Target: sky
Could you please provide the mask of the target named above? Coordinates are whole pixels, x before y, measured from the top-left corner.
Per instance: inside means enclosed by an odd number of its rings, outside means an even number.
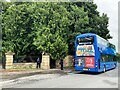
[[[97,4],[97,9],[100,13],[101,16],[103,12],[104,13],[107,14],[108,18],[109,16],[109,23],[108,26],[109,24],[108,28],[110,31],[110,35],[114,38],[108,40],[115,45],[116,45],[116,49],[118,52],[118,3],[120,0],[94,0],[94,3]]]

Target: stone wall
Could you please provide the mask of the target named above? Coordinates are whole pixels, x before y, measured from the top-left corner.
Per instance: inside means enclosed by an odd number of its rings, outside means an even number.
[[[41,69],[50,69],[50,56],[48,55],[42,55],[42,58]]]
[[[6,69],[15,68],[36,68],[36,63],[13,63],[13,57],[14,53],[10,52],[4,54],[6,54]],[[43,54],[42,57],[41,69],[50,69],[50,56],[46,54]],[[67,55],[63,61],[64,61],[63,64],[64,62],[64,67],[71,66],[73,66],[73,56],[69,55],[68,56]],[[56,68],[60,68],[60,62],[58,59],[56,62]]]
[[[36,63],[13,63],[13,67],[14,69],[17,68],[36,68]]]
[[[74,60],[73,56],[69,55],[65,57],[64,62],[64,67],[71,66],[73,66],[74,61],[73,58]],[[59,65],[60,61],[61,60],[57,60],[56,63],[56,68],[60,68],[60,63]]]
[[[10,51],[6,53],[5,52],[6,58],[6,64],[5,68],[8,69],[13,68],[13,55],[16,54]]]
[[[64,66],[73,66],[74,60],[73,56],[69,55],[65,57],[64,62]]]

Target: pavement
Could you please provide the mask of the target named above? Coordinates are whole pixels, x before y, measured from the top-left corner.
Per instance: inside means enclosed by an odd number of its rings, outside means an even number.
[[[70,70],[64,70],[56,69],[44,70],[40,69],[30,70],[8,70],[0,69],[0,90],[3,88],[7,88],[7,87],[9,88],[11,86],[20,83],[18,84],[26,82],[28,81],[28,82],[32,81],[43,80],[55,78],[69,74],[67,73],[72,71]]]
[[[31,76],[35,75],[33,76],[37,75],[35,76],[41,76],[40,79],[46,79],[52,77],[54,76],[52,75],[56,76],[54,75],[68,75],[66,74],[70,71],[69,70],[63,71],[65,70],[56,69],[44,70],[40,69],[30,70],[10,70],[0,69],[0,85],[1,85],[13,82],[20,81],[22,80],[23,81],[27,79],[31,79],[29,78],[33,79],[33,77]],[[45,75],[46,74],[48,75]]]
[[[68,73],[63,70],[57,69],[44,70],[40,69],[36,69],[34,70],[0,70],[0,77],[1,75],[0,79],[2,79],[2,81],[5,81],[14,79],[22,77],[35,75],[38,74],[62,74],[63,75]]]
[[[97,87],[101,87],[103,84],[107,84],[109,88],[110,86],[113,87],[114,84],[115,88],[117,84],[116,83],[117,80],[116,75],[118,75],[117,73],[118,69],[108,71],[108,72],[101,74],[96,75],[92,74],[94,75],[80,74],[75,74],[77,73],[73,71],[75,70],[70,70],[66,69],[62,70],[58,69],[42,70],[43,69],[27,70],[7,70],[1,69],[0,72],[0,85],[3,89],[4,87],[7,88],[12,88],[16,86],[15,85],[22,85],[20,87],[22,86],[27,87],[44,87],[42,86],[49,87],[54,87],[55,83],[58,83],[56,87],[64,87],[69,86],[74,87],[72,86],[73,82],[77,82],[76,83],[76,87],[80,87],[79,86],[78,82],[79,84],[80,82],[82,86],[81,87],[85,85],[89,82],[91,82],[91,79],[95,81],[95,82],[98,81],[99,85],[100,83],[104,83]],[[65,82],[66,80],[66,85],[64,85],[60,82]],[[48,83],[49,80],[49,84],[47,84],[49,86],[46,86],[46,83]],[[84,85],[82,85],[81,81],[84,82]],[[86,78],[86,82],[84,81]],[[89,85],[87,86],[91,86],[93,85]],[[90,78],[88,77],[91,76]],[[78,77],[76,78],[73,77]],[[47,81],[45,82],[42,81]],[[33,83],[36,82],[35,84]],[[40,85],[38,84],[41,83]],[[95,83],[90,83],[93,84]],[[59,84],[58,82],[59,80]],[[15,87],[19,87],[17,86]],[[36,85],[37,83],[37,86]],[[109,84],[111,85],[108,85]],[[78,86],[77,85],[78,84]]]
[[[2,88],[116,88],[118,87],[118,78],[117,74],[118,68],[114,69],[108,71],[104,73],[100,73],[94,74],[96,73],[91,73],[83,72],[85,73],[78,72],[74,73],[74,72],[64,70],[64,72],[70,72],[66,75],[67,74],[62,75],[58,73],[55,73],[56,70],[54,70],[54,75],[53,73],[49,74],[38,74],[30,76],[27,76],[23,77],[10,80],[8,81],[10,82],[4,82],[2,86]],[[9,89],[11,90],[13,89]]]

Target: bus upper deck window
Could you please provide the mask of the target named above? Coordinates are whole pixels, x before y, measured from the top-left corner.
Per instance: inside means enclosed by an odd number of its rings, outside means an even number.
[[[78,38],[77,43],[78,45],[80,42],[80,38]]]
[[[86,37],[82,38],[78,38],[77,43],[80,44],[93,44],[94,40],[94,38],[92,37]]]

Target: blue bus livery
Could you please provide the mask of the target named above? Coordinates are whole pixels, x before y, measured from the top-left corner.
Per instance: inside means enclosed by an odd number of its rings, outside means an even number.
[[[82,34],[77,36],[76,38],[75,53],[75,70],[78,71],[84,71],[99,72],[105,72],[105,71],[116,67],[117,64],[116,59],[116,54],[115,45],[112,44],[108,41],[95,34],[91,33],[85,33],[87,34]]]

